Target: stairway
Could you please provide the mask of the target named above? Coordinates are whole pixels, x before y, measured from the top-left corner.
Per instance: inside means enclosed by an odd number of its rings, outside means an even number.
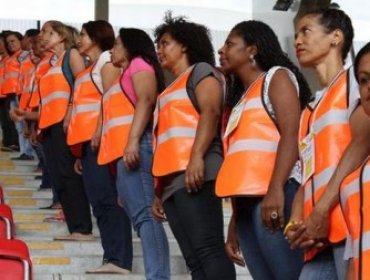
[[[0,152],[0,184],[4,188],[5,201],[12,209],[16,226],[16,237],[26,242],[29,248],[33,264],[34,280],[98,280],[103,279],[140,280],[145,279],[141,246],[136,234],[133,234],[134,254],[133,273],[128,275],[87,275],[84,271],[100,266],[102,259],[102,250],[99,239],[95,241],[76,242],[66,241],[54,241],[53,237],[57,235],[63,235],[68,233],[65,223],[49,223],[43,222],[45,217],[55,214],[57,210],[40,210],[39,207],[50,205],[51,201],[51,191],[37,191],[41,181],[33,179],[40,173],[34,173],[37,161],[13,161],[9,159],[19,153]],[[176,280],[191,279],[187,271],[178,246],[167,224],[164,224],[170,244],[171,262],[171,279]],[[246,268],[237,267],[238,279],[252,280]],[[225,206],[225,228],[230,215],[230,209]],[[99,238],[99,231],[94,220],[93,234]]]

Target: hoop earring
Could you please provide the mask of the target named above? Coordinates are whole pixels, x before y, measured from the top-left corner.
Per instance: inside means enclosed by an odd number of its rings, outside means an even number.
[[[254,57],[254,55],[250,55],[249,60],[251,64],[251,65],[253,69],[256,65],[256,61]]]

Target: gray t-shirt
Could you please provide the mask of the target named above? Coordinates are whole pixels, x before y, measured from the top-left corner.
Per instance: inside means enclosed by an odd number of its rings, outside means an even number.
[[[221,131],[219,128],[219,133],[211,143],[204,157],[205,163],[205,174],[204,181],[206,182],[211,181],[216,179],[219,170],[223,161],[223,155],[221,135]],[[199,110],[195,94],[195,89],[200,81],[209,76],[213,76],[220,81],[221,85],[224,83],[219,72],[209,64],[203,62],[195,65],[189,78],[187,85],[187,92],[189,97],[197,111]],[[162,197],[162,202],[168,198],[178,190],[185,187],[185,171],[182,171],[159,178],[160,184],[164,186]]]

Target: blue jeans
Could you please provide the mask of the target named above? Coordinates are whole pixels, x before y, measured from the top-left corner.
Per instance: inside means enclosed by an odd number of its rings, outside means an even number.
[[[115,182],[113,177],[110,173],[108,165],[97,165],[97,154],[91,150],[90,142],[83,144],[83,155],[81,160],[83,170],[82,175],[87,196],[92,207],[93,213],[96,218],[101,238],[101,241],[104,252],[103,259],[108,262],[112,263],[126,269],[131,270],[132,266],[133,252],[131,222],[124,209],[119,206],[117,202],[117,192]]]
[[[319,254],[311,261],[305,264],[300,275],[299,280],[343,280],[345,279],[348,263],[344,258],[344,251],[345,245],[341,244],[327,248],[327,249]]]
[[[263,225],[261,217],[261,207],[262,197],[244,197],[236,199],[237,223],[237,231],[239,240],[239,244],[249,270],[253,278],[257,280],[267,280],[271,279],[282,280],[297,280],[303,265],[303,250],[291,250],[288,243],[285,238],[282,231],[271,232]],[[292,202],[299,185],[294,179],[289,179],[284,188],[285,196],[284,211],[285,221],[289,221]]]
[[[19,143],[20,153],[23,154],[30,156],[34,155],[33,154],[33,149],[29,139],[24,136],[24,132],[25,122],[23,121],[18,121],[14,122],[16,130],[17,130],[18,134],[18,139]],[[15,96],[11,99],[10,104],[10,108],[12,109],[18,107],[18,97]]]
[[[169,247],[166,235],[162,224],[155,221],[151,213],[151,208],[154,197],[154,181],[151,173],[152,159],[151,133],[148,131],[144,133],[140,142],[140,166],[134,170],[129,170],[125,168],[122,158],[117,161],[117,185],[119,196],[125,207],[132,221],[134,228],[137,232],[142,244],[145,270],[146,279],[153,280],[170,279]]]

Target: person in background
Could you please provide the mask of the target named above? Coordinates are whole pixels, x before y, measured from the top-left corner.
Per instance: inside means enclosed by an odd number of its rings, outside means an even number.
[[[227,280],[236,279],[235,268],[225,253],[224,242],[222,201],[214,194],[215,180],[223,159],[222,152],[221,129],[221,117],[223,109],[224,91],[224,77],[214,68],[215,62],[214,53],[208,30],[205,26],[187,21],[184,17],[173,18],[171,14],[167,14],[163,23],[155,29],[155,38],[157,46],[157,52],[162,68],[169,70],[177,79],[159,95],[154,115],[153,137],[154,141],[153,173],[156,179],[156,190],[157,196],[153,205],[153,212],[156,218],[163,221],[166,217],[177,241],[193,279],[220,279]]]
[[[17,92],[18,82],[20,71],[21,62],[20,58],[22,51],[21,47],[21,43],[23,36],[18,32],[12,31],[7,33],[4,38],[5,42],[5,46],[9,55],[9,59],[6,60],[4,68],[4,78],[3,83],[1,89],[1,94],[5,96],[5,102],[6,112],[4,116],[8,128],[5,132],[6,136],[9,142],[9,146],[3,146],[2,149],[4,151],[19,151],[18,135],[16,130],[15,125],[10,119],[9,112],[10,114],[10,109],[16,106]]]
[[[352,44],[353,36],[353,28],[350,18],[340,9],[325,9],[309,12],[298,20],[295,27],[295,44],[297,57],[301,66],[314,69],[322,89],[316,92],[314,99],[302,113],[299,136],[299,144],[303,178],[302,185],[294,200],[291,217],[285,231],[292,248],[300,247],[305,249],[305,263],[300,276],[300,280],[313,279],[345,279],[348,264],[343,258],[347,229],[339,203],[339,190],[343,180],[361,164],[370,151],[370,119],[359,105],[359,98],[358,87],[353,75],[353,69],[346,70],[344,66],[345,60]]]

